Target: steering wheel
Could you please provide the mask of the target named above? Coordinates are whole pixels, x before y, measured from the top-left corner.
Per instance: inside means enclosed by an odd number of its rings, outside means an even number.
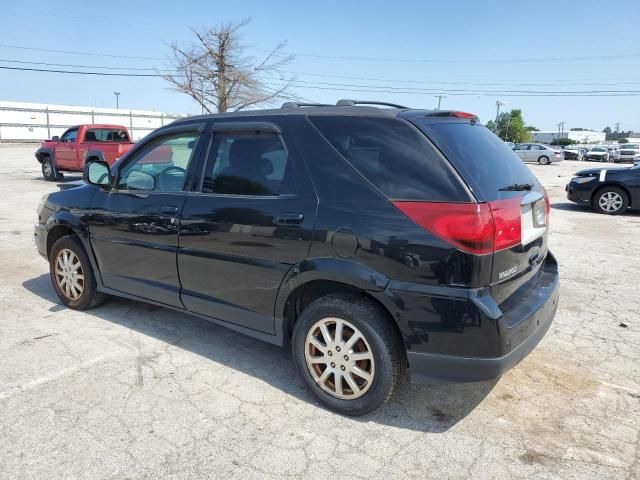
[[[163,191],[178,191],[182,190],[185,176],[186,176],[186,169],[176,166],[170,166],[158,174],[156,178],[157,184],[156,190]],[[170,172],[178,172],[180,175],[175,174]]]

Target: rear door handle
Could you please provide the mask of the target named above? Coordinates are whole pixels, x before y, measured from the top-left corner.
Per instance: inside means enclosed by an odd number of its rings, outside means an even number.
[[[178,211],[178,207],[174,206],[166,205],[164,205],[160,207],[160,213],[170,215],[176,214]]]
[[[282,214],[274,219],[274,224],[284,226],[291,225],[295,225],[299,224],[303,222],[304,216],[302,213],[292,212],[287,212]]]

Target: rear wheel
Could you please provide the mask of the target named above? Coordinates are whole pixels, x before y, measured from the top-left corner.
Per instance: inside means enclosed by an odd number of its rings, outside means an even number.
[[[614,215],[625,212],[628,208],[629,202],[626,192],[617,187],[611,186],[605,186],[594,195],[593,206],[599,213]]]
[[[83,310],[95,307],[105,300],[105,295],[97,291],[97,285],[90,261],[82,245],[76,236],[65,236],[57,240],[53,246],[49,257],[50,261],[50,274],[52,283],[57,294],[63,303],[72,309]]]
[[[539,164],[544,165],[548,165],[551,163],[548,157],[546,156],[540,156],[538,160]]]
[[[45,156],[41,164],[42,169],[42,173],[45,180],[49,181],[53,181],[57,179],[57,174],[52,161],[49,156]]]
[[[324,405],[339,413],[353,416],[364,415],[383,405],[391,396],[403,373],[405,364],[401,341],[387,314],[378,306],[362,296],[348,294],[332,294],[314,301],[305,309],[295,325],[292,339],[294,360],[299,371],[311,390]]]

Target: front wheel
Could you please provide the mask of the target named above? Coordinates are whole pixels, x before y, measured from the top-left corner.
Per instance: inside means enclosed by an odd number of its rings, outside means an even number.
[[[83,310],[95,307],[104,301],[105,295],[97,291],[96,281],[90,261],[79,239],[74,236],[64,236],[57,240],[53,246],[49,257],[50,263],[50,277],[55,290],[62,303],[73,309]]]
[[[539,164],[544,165],[548,165],[551,163],[548,157],[546,156],[540,156],[538,160]]]
[[[593,205],[596,211],[603,214],[616,215],[624,212],[628,209],[629,201],[626,192],[617,187],[609,186],[611,187],[604,187],[597,192],[593,200]]]
[[[314,395],[327,407],[339,413],[354,416],[370,413],[385,403],[391,396],[404,371],[405,365],[402,343],[391,319],[383,309],[362,296],[347,294],[332,294],[314,301],[303,312],[295,325],[292,339],[293,355],[297,368]]]

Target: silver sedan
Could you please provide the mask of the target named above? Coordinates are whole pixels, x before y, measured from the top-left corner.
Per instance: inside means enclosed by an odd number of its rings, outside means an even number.
[[[542,144],[528,144],[518,144],[513,149],[516,154],[525,162],[536,162],[542,165],[548,165],[554,162],[559,162],[563,160],[563,154],[561,150],[556,150],[549,146]]]

